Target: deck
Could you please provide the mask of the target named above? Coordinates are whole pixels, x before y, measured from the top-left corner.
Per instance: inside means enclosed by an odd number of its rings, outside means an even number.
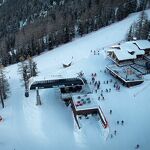
[[[122,84],[128,87],[134,86],[142,83],[143,81],[144,83],[144,80],[142,76],[142,73],[138,70],[131,66],[126,66],[120,67],[116,65],[108,65],[110,66],[106,66],[106,69],[116,78],[122,82]]]

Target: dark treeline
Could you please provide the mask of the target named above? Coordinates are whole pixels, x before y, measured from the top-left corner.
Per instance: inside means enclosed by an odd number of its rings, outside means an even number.
[[[8,66],[6,65],[18,62],[20,57],[26,58],[30,55],[31,56],[38,55],[46,49],[50,50],[59,45],[70,41],[74,38],[78,36],[83,36],[83,35],[99,29],[112,23],[120,20],[126,17],[130,13],[140,11],[150,7],[150,0],[93,0],[30,0],[7,0],[0,8],[0,56],[2,60],[3,65]]]
[[[150,40],[150,20],[148,20],[148,16],[147,15],[143,10],[140,15],[138,20],[131,25],[129,30],[127,34],[126,40],[129,41],[137,39],[138,40],[144,39],[146,40]]]

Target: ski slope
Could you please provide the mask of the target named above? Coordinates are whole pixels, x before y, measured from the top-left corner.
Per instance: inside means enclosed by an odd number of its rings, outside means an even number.
[[[150,150],[150,116],[149,118],[150,110],[150,79],[150,75],[146,76],[146,81],[142,84],[138,86],[130,88],[121,87],[120,91],[116,91],[113,87],[113,85],[116,80],[106,73],[104,73],[105,65],[109,63],[108,59],[106,58],[105,49],[110,46],[123,40],[131,24],[138,19],[139,13],[135,13],[120,22],[116,23],[68,43],[57,48],[51,51],[46,52],[41,55],[34,58],[38,65],[39,72],[39,76],[58,75],[60,74],[66,76],[73,76],[82,70],[85,75],[87,80],[91,81],[91,73],[97,73],[97,80],[100,80],[102,84],[101,89],[111,88],[112,89],[110,93],[105,93],[104,91],[105,100],[98,101],[104,113],[109,124],[109,134],[107,140],[104,137],[103,129],[96,119],[91,117],[88,119],[83,118],[80,123],[81,123],[82,129],[78,130],[71,111],[71,108],[65,106],[65,104],[61,101],[59,93],[57,89],[52,89],[40,90],[42,105],[40,106],[36,106],[36,96],[35,91],[30,91],[30,98],[24,98],[24,89],[20,80],[20,76],[18,73],[17,63],[6,68],[7,75],[10,85],[11,92],[9,98],[5,102],[6,109],[0,108],[0,115],[4,118],[3,122],[0,122],[0,150],[71,150],[117,150],[130,150],[135,149],[136,144],[139,144],[141,150]],[[73,63],[71,67],[63,69],[62,64],[66,61],[70,60],[73,56]],[[90,50],[100,51],[100,55],[95,55]],[[117,121],[120,121],[124,119],[124,125],[117,125]],[[110,80],[111,78],[113,83],[104,84],[104,81]],[[101,94],[99,93],[95,93],[94,88],[93,89],[96,98]],[[146,11],[150,18],[150,10]],[[109,114],[110,109],[112,109],[112,115]],[[114,130],[118,131],[117,132],[115,137]],[[113,133],[113,138],[109,137]]]

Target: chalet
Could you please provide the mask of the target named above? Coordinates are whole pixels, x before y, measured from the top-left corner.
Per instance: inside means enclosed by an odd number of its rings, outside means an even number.
[[[133,41],[133,45],[134,43],[140,50],[144,50],[144,51],[146,55],[150,55],[150,42],[147,40],[136,40],[138,41]]]
[[[120,81],[122,82],[122,84],[128,87],[129,87],[140,84],[143,82],[144,82],[143,75],[150,73],[150,42],[146,40],[137,40],[135,41],[130,41],[126,42],[116,45],[112,46],[107,52],[107,56],[116,64],[106,66],[106,69],[116,78]]]
[[[145,51],[143,49],[139,49],[139,48],[135,43],[134,45],[133,41],[128,41],[130,42],[126,42],[119,45],[113,46],[107,51],[107,53],[108,57],[118,65],[120,65],[124,63],[131,63],[138,58],[143,58],[144,54],[145,56]]]

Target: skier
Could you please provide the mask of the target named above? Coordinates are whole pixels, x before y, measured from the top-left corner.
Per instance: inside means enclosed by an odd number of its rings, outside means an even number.
[[[97,84],[97,81],[95,81],[94,86],[98,85]]]
[[[0,116],[0,123],[3,119],[2,116]]]
[[[113,138],[113,137],[112,133],[110,137]]]
[[[112,110],[110,110],[110,114],[112,114]]]
[[[139,149],[140,145],[138,143],[136,146],[136,149]]]
[[[116,135],[117,131],[115,129],[114,134],[115,135]]]
[[[96,78],[92,77],[92,81],[94,84],[95,79]]]
[[[119,125],[119,121],[117,121],[118,126]]]
[[[121,122],[122,126],[124,123],[123,119]]]

